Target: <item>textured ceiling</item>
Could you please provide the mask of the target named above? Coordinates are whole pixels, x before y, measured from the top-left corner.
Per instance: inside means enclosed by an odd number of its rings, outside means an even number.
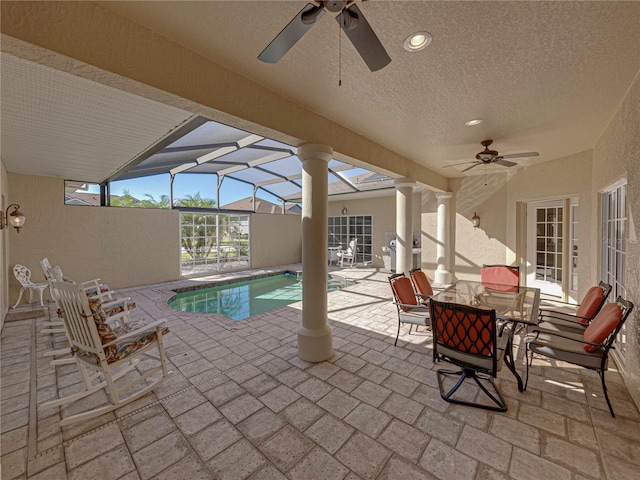
[[[640,2],[576,2],[368,1],[360,7],[392,58],[391,64],[376,73],[371,73],[328,12],[278,64],[264,64],[256,56],[305,5],[305,1],[236,1],[98,2],[102,6],[240,74],[442,175],[453,177],[486,173],[482,167],[459,173],[469,165],[449,166],[473,159],[483,139],[495,139],[492,148],[503,154],[537,151],[540,157],[515,160],[520,167],[592,149],[640,70]],[[10,172],[34,173],[95,182],[105,179],[190,117],[189,113],[71,75],[2,54],[2,160]],[[418,54],[405,52],[402,47],[406,35],[421,30],[430,31],[434,42]],[[485,121],[477,127],[465,127],[464,121],[479,117]],[[492,164],[488,173],[515,170]]]
[[[461,2],[383,1],[362,3],[361,9],[391,56],[392,64],[372,74],[344,35],[342,39],[341,87],[339,85],[339,27],[329,13],[276,65],[259,62],[256,56],[304,5],[305,1],[214,2],[100,2],[103,7],[130,19],[349,128],[406,157],[447,176],[457,176],[465,166],[446,168],[442,167],[470,159],[481,149],[480,140],[494,138],[493,148],[504,154],[538,151],[541,157],[517,161],[520,166],[553,159],[592,148],[623,98],[640,68],[640,2]],[[421,29],[432,33],[433,43],[420,53],[406,53],[402,47],[405,36]],[[465,127],[464,121],[479,117],[485,121],[477,127]],[[493,165],[491,171],[504,171],[505,167]],[[479,167],[468,173],[484,173]]]

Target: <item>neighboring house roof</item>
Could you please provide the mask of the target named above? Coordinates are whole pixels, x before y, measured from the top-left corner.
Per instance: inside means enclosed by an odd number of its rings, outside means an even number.
[[[282,206],[256,197],[256,204],[254,209],[253,197],[247,197],[219,207],[224,210],[238,210],[255,211],[255,213],[266,214],[282,214]],[[292,214],[301,215],[301,208],[296,204],[287,204],[285,207],[285,214]]]
[[[65,204],[70,205],[81,205],[100,206],[100,194],[90,193],[72,192],[74,193],[65,193]]]

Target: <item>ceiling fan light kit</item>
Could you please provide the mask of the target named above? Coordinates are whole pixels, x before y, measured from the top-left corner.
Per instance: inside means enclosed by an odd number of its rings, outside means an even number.
[[[327,11],[338,14],[335,18],[341,28],[372,72],[379,70],[389,64],[391,60],[384,47],[360,10],[353,0],[348,1],[319,1],[318,5],[311,3],[307,4],[283,29],[259,55],[258,59],[267,63],[277,63],[322,17]]]

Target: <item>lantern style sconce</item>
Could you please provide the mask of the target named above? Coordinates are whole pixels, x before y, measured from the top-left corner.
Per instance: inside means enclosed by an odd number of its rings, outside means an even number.
[[[0,211],[0,229],[6,228],[10,225],[15,228],[19,232],[23,226],[25,222],[25,215],[19,210],[20,206],[16,204],[12,204],[7,207],[5,212]],[[14,206],[14,210],[9,214],[9,209]]]
[[[475,228],[479,227],[480,223],[480,217],[478,216],[477,215],[475,211],[474,214],[472,218],[471,217],[471,222],[474,228]]]
[[[347,209],[345,206],[342,210],[342,214],[345,215],[347,215]]]

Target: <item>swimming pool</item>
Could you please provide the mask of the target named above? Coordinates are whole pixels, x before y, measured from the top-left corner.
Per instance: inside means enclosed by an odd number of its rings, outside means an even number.
[[[219,313],[227,316],[235,320],[240,320],[285,306],[302,300],[302,288],[301,275],[287,272],[287,273],[249,280],[213,287],[178,293],[169,303],[170,307],[181,311],[201,313]],[[328,285],[328,292],[353,284],[340,277],[330,275]]]

